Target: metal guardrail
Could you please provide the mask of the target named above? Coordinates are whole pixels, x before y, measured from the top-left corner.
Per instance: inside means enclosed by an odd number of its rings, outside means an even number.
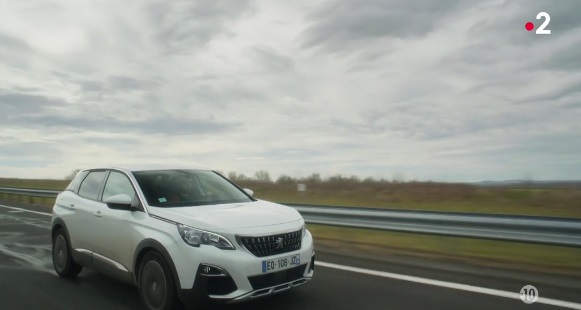
[[[388,209],[379,209],[352,207],[322,206],[282,203],[296,209],[302,214],[306,223],[403,232],[486,239],[555,245],[575,247],[581,247],[581,219],[531,216],[483,214],[444,212],[418,211]],[[60,191],[0,187],[0,193],[53,198],[57,196]]]
[[[485,214],[420,211],[342,207],[287,204],[297,209],[309,223],[358,228],[376,229],[392,231],[450,236],[546,244],[577,247],[581,247],[581,219],[530,216]]]
[[[56,198],[56,197],[60,192],[61,191],[49,190],[38,189],[16,188],[4,187],[0,187],[0,193],[11,194],[30,196],[37,197],[52,198]]]

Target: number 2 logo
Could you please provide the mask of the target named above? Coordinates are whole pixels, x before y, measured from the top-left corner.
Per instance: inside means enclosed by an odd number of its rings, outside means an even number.
[[[550,21],[550,16],[548,13],[544,12],[540,12],[536,17],[537,21],[538,20],[544,17],[545,19],[544,21],[538,29],[537,28],[536,34],[551,34],[551,30],[547,29],[545,29],[548,25]]]
[[[539,20],[544,18],[544,22],[537,28],[536,33],[537,34],[551,34],[551,30],[547,29],[546,28],[550,22],[550,15],[546,12],[541,12],[537,14],[536,19]],[[535,27],[533,23],[528,21],[525,25],[525,29],[528,31],[532,31]]]

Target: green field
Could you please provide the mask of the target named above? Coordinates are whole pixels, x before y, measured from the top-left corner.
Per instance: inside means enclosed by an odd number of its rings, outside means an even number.
[[[309,224],[308,228],[313,235],[317,243],[331,247],[337,248],[339,252],[367,253],[377,257],[388,257],[393,255],[422,257],[437,261],[457,262],[484,266],[505,268],[511,270],[530,271],[581,277],[581,248],[576,248],[478,239],[440,236],[348,228]]]

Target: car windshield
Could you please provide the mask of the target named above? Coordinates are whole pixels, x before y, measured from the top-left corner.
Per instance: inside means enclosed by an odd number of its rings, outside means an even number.
[[[159,207],[177,207],[232,203],[251,202],[253,199],[237,187],[220,175],[212,171],[200,170],[155,170],[153,171],[138,171],[133,173],[149,205]]]

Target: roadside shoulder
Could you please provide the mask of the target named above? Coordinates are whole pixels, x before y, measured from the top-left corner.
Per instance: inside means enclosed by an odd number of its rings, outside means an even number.
[[[396,253],[389,255],[381,255],[370,253],[354,251],[346,244],[342,246],[335,244],[331,246],[318,242],[316,246],[317,260],[332,263],[355,267],[407,275],[429,279],[477,286],[519,293],[524,285],[534,285],[539,291],[539,296],[576,302],[581,302],[581,278],[577,275],[562,275],[536,271],[524,271],[515,269],[487,266],[473,262],[468,263],[450,258],[440,258],[408,254]]]

